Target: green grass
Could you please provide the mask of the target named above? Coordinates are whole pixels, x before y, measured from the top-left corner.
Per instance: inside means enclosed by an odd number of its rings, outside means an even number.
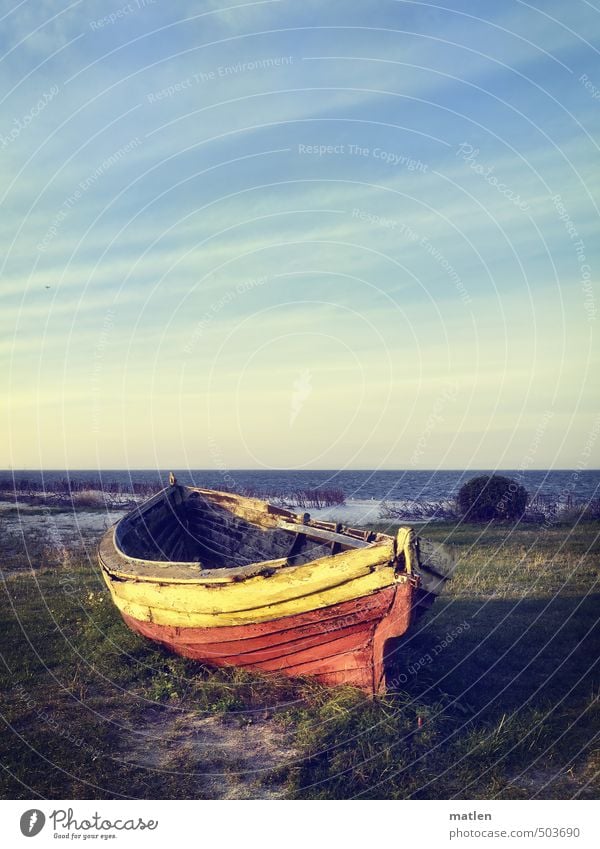
[[[61,559],[42,539],[30,536],[27,556],[14,540],[3,540],[5,580],[0,590],[0,680],[4,726],[0,739],[0,795],[4,798],[215,798],[227,787],[259,797],[273,791],[291,798],[597,798],[600,766],[598,648],[598,522],[548,528],[430,524],[423,535],[456,544],[460,562],[449,590],[407,637],[390,646],[388,678],[394,685],[386,696],[372,700],[349,688],[326,689],[313,682],[296,682],[234,670],[213,671],[165,652],[126,630],[109,600],[96,567],[90,540]],[[271,733],[286,743],[279,756],[250,778],[236,775],[249,767],[241,761],[240,741],[272,747]],[[198,747],[207,732],[218,734],[218,745]],[[228,737],[238,742],[227,749]]]

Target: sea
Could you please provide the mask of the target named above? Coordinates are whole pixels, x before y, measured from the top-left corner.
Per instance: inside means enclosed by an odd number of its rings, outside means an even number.
[[[438,502],[454,498],[463,482],[481,474],[501,474],[516,480],[526,488],[531,498],[559,502],[582,503],[600,497],[600,470],[433,470],[233,470],[221,471],[213,469],[182,470],[172,469],[179,483],[214,489],[225,489],[242,492],[249,491],[258,495],[289,494],[304,490],[319,489],[341,490],[347,500],[354,500]],[[167,485],[170,470],[97,469],[93,470],[2,470],[0,476],[1,481],[28,481],[50,491],[55,483],[68,479],[76,483],[91,484],[90,488],[107,488],[112,482],[128,489],[135,483],[160,486]]]

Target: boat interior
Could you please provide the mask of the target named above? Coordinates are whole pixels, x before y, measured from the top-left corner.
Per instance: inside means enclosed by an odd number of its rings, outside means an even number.
[[[259,562],[283,559],[290,565],[299,565],[352,548],[368,545],[375,537],[356,539],[339,532],[334,524],[320,523],[332,530],[288,522],[295,517],[287,511],[268,507],[281,521],[274,521],[269,528],[236,514],[201,491],[185,487],[172,487],[121,521],[118,525],[116,543],[125,556],[152,561],[199,563],[205,569],[243,566]]]

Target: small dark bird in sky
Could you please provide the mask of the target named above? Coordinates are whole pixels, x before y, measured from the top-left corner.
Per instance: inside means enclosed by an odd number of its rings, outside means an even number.
[[[45,287],[46,289],[50,289],[51,288],[50,285],[46,285]]]

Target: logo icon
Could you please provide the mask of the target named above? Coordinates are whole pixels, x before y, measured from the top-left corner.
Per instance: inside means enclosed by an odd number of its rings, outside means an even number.
[[[20,821],[20,827],[23,835],[29,837],[33,837],[39,834],[45,825],[45,815],[40,809],[31,809],[22,814]]]

